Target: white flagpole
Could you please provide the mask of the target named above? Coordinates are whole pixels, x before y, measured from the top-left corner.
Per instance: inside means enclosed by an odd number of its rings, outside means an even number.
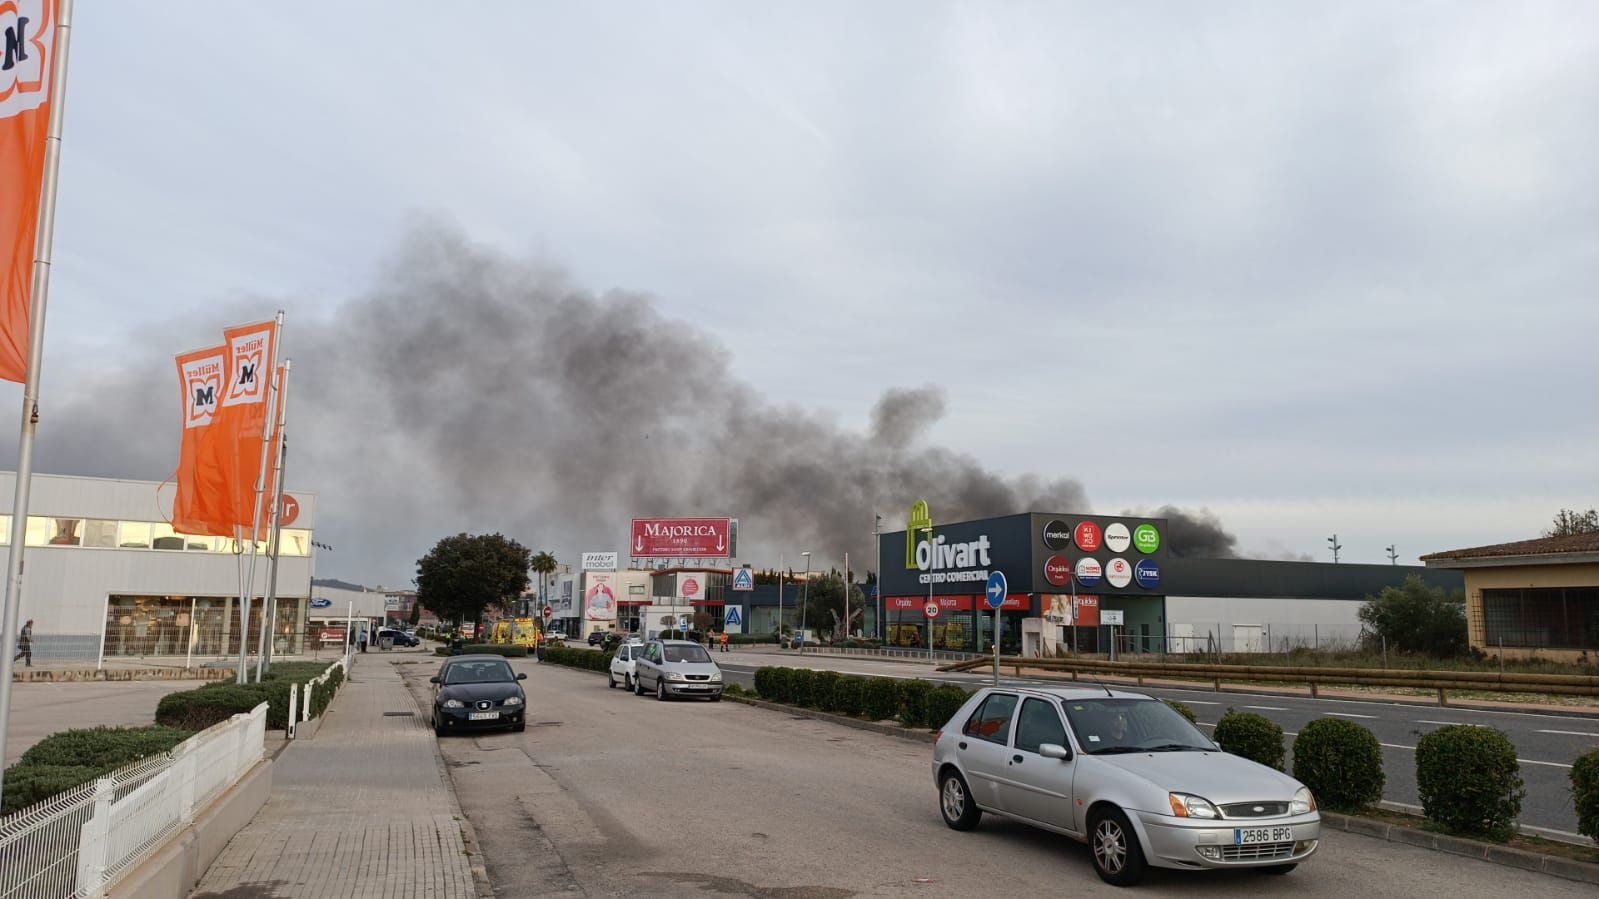
[[[254,507],[252,524],[246,536],[249,548],[249,556],[240,596],[240,646],[236,681],[241,684],[249,681],[247,662],[249,626],[249,613],[253,597],[255,566],[257,555],[257,536],[261,524],[265,471],[269,461],[278,387],[277,366],[283,327],[284,312],[280,309],[275,317],[271,356],[268,367],[267,411],[263,418],[262,448],[254,492]],[[263,620],[263,629],[268,624]]]
[[[0,623],[3,633],[0,656],[0,769],[4,769],[14,662],[13,642],[16,638],[22,592],[23,560],[32,477],[34,440],[38,418],[38,389],[42,360],[45,317],[53,244],[53,231],[62,128],[64,117],[68,50],[73,0],[59,0],[54,26],[53,53],[49,85],[52,106],[47,127],[45,161],[30,291],[29,352],[25,375],[10,545]]]
[[[259,683],[271,655],[275,614],[278,561],[280,554],[281,516],[284,490],[283,481],[286,445],[285,423],[289,375],[293,360],[286,360],[283,365],[283,375],[279,390],[280,396],[278,404],[276,426],[278,449],[275,468],[275,494],[269,517],[270,524],[268,546],[269,571],[267,589],[264,600],[260,647],[257,658],[256,679]]]

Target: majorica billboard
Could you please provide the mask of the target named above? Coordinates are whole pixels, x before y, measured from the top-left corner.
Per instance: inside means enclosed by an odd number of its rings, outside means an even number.
[[[925,501],[916,503],[907,519],[907,530],[882,534],[880,549],[885,560],[897,558],[903,548],[904,565],[888,564],[882,576],[885,596],[979,594],[991,571],[1004,572],[1011,593],[1061,594],[1076,591],[1107,595],[1163,594],[1162,574],[1168,551],[1167,520],[1151,518],[1032,513],[937,525]]]

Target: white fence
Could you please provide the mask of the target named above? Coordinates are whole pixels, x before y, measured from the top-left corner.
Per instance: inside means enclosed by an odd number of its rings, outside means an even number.
[[[194,813],[234,784],[262,758],[268,706],[263,702],[249,713],[237,715],[186,740],[168,753],[145,759],[0,820],[0,899],[72,899],[102,896],[107,885],[162,844],[167,837],[193,820]]]
[[[290,690],[288,722],[286,730],[286,738],[292,740],[297,737],[298,725],[310,721],[314,687],[325,685],[334,670],[341,669],[343,680],[348,680],[352,654],[346,653],[343,657],[329,665],[322,674],[308,681],[303,688],[298,684],[292,684]]]

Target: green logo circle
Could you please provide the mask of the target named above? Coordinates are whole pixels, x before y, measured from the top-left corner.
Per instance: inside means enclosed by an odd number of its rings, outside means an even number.
[[[1145,554],[1150,554],[1159,549],[1161,539],[1158,530],[1150,524],[1140,524],[1133,532],[1133,542],[1138,551]]]

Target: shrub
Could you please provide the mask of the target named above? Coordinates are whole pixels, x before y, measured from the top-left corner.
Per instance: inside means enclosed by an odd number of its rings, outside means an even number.
[[[1197,716],[1189,706],[1179,701],[1167,699],[1163,701],[1169,706],[1180,714],[1192,724],[1197,724]]]
[[[724,695],[733,696],[740,696],[747,695],[747,691],[740,685],[736,683],[726,683],[723,690]]]
[[[519,645],[503,644],[468,644],[463,646],[461,654],[494,654],[509,658],[525,658],[528,654],[528,647]],[[435,648],[435,655],[442,656],[451,656],[450,648],[446,646]]]
[[[790,703],[805,707],[812,707],[814,700],[816,679],[815,672],[809,669],[790,669],[789,682]]]
[[[1309,788],[1320,806],[1337,811],[1352,812],[1375,805],[1380,801],[1385,783],[1380,744],[1370,730],[1354,722],[1342,719],[1322,718],[1310,722],[1301,729],[1294,743],[1293,776]]]
[[[286,662],[278,661],[270,664],[263,676],[264,681],[281,680],[287,682],[295,682],[304,683],[320,675],[329,667],[329,663],[317,662]]]
[[[301,702],[310,702],[310,717],[321,717],[334,696],[342,684],[344,677],[343,669],[335,667],[331,670],[325,683],[316,684],[306,683],[302,692]]]
[[[772,701],[781,701],[778,697],[779,691],[778,680],[784,677],[786,669],[777,667],[762,667],[757,669],[754,675],[754,687],[757,695],[764,699]]]
[[[1215,741],[1224,751],[1282,771],[1285,754],[1283,732],[1280,726],[1263,716],[1252,713],[1240,713],[1230,708],[1219,720],[1214,731]]]
[[[1571,790],[1578,819],[1578,832],[1599,842],[1599,749],[1595,749],[1578,758],[1569,774],[1572,782]]]
[[[584,648],[573,648],[562,646],[549,646],[544,648],[543,661],[580,669],[600,671],[608,671],[616,649],[599,650]],[[500,647],[524,649],[524,647]]]
[[[287,685],[282,685],[283,703],[277,713],[278,721],[274,724],[271,720],[274,716],[267,684],[251,684],[219,683],[191,690],[172,693],[162,697],[157,706],[155,720],[157,724],[185,728],[196,731],[205,729],[227,720],[234,714],[248,713],[262,702],[269,702],[269,726],[285,727],[287,722]]]
[[[873,677],[866,679],[862,699],[862,715],[869,720],[878,721],[894,718],[899,714],[899,691],[898,682],[890,678]]]
[[[93,780],[112,769],[91,766],[36,765],[17,764],[5,770],[3,783],[4,803],[0,810],[0,815],[8,815]]]
[[[167,752],[194,733],[189,729],[153,726],[133,727],[101,727],[62,731],[45,738],[24,753],[18,761],[19,766],[80,766],[112,769],[151,755]]]
[[[1504,839],[1512,834],[1525,792],[1513,743],[1501,732],[1492,728],[1450,724],[1426,734],[1417,744],[1416,757],[1418,792],[1426,817],[1452,832]]]
[[[926,698],[933,688],[933,684],[925,680],[913,679],[898,682],[898,702],[897,715],[901,725],[910,728],[924,726],[926,719]]]
[[[831,712],[835,711],[835,698],[834,693],[841,675],[835,671],[824,670],[813,672],[812,693],[810,707],[820,710]]]
[[[864,706],[864,696],[868,679],[858,675],[842,675],[834,686],[833,697],[833,710],[839,713],[852,716],[861,716]]]
[[[969,694],[961,688],[953,685],[941,685],[928,692],[925,702],[926,711],[923,724],[930,729],[943,728],[969,699]]]

